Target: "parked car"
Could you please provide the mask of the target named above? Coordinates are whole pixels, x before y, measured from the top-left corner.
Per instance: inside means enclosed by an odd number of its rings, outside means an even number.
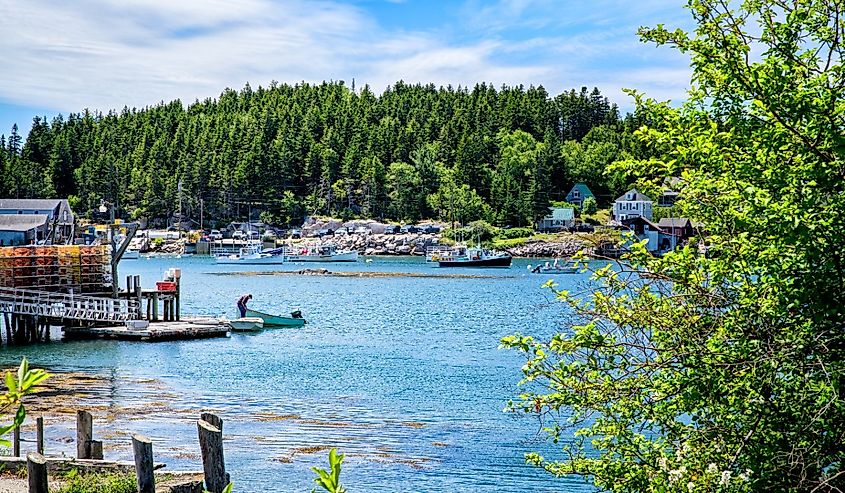
[[[268,230],[265,230],[262,236],[263,239],[271,240],[275,240],[277,237],[276,233],[272,230],[270,229],[266,229]]]
[[[295,239],[299,239],[302,237],[302,233],[300,229],[292,229],[288,232],[290,233],[290,238]]]
[[[214,229],[212,229],[208,235],[209,239],[210,239],[214,241],[221,240],[223,239],[223,235],[220,230]]]
[[[246,237],[244,232],[240,230],[235,230],[232,235],[232,239],[237,240],[242,240]]]
[[[413,225],[405,225],[400,228],[399,232],[403,234],[408,233],[415,233],[419,232],[419,228]]]
[[[358,226],[360,227],[356,227],[353,231],[354,234],[363,234],[365,235],[371,233],[370,229],[362,226]]]
[[[252,230],[246,235],[247,238],[251,240],[258,240],[262,237],[261,236],[258,231]]]
[[[433,234],[438,233],[441,231],[440,227],[429,224],[424,227],[422,231],[425,233],[429,234]]]
[[[334,231],[332,229],[328,228],[324,228],[317,231],[317,236],[321,237],[326,236],[332,236],[334,235]]]
[[[350,233],[349,232],[349,228],[345,227],[341,227],[336,230],[335,229],[334,235],[338,236],[345,236]]]
[[[384,234],[396,234],[400,229],[401,228],[397,225],[387,225],[385,228]]]

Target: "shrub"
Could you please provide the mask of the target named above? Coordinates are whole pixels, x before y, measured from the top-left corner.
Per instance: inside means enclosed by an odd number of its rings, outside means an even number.
[[[133,473],[102,473],[80,474],[77,470],[73,469],[65,475],[65,484],[54,493],[135,493],[137,490],[136,479]]]
[[[521,227],[517,228],[513,228],[509,229],[501,230],[497,236],[498,239],[506,239],[527,238],[533,235],[535,231],[531,228],[525,227]]]

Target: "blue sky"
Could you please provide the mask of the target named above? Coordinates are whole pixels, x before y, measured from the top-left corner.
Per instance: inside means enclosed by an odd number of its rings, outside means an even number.
[[[7,135],[16,121],[25,137],[34,115],[52,117],[59,113],[141,107],[179,98],[185,103],[219,95],[223,88],[268,85],[270,81],[289,82],[355,79],[357,87],[368,84],[378,93],[394,81],[469,85],[482,81],[503,84],[543,85],[551,94],[583,86],[596,87],[625,110],[632,107],[622,88],[638,89],[657,99],[682,100],[689,81],[688,59],[669,48],[640,43],[635,33],[638,27],[664,23],[671,27],[690,27],[690,16],[680,0],[620,0],[563,1],[545,0],[452,1],[396,0],[241,0],[235,3],[224,0],[70,0],[66,2],[0,0],[0,44],[5,54],[0,65],[0,133]]]

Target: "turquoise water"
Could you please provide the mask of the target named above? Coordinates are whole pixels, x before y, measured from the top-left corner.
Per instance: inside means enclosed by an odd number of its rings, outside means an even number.
[[[349,492],[527,492],[593,491],[580,479],[556,479],[524,464],[523,453],[537,449],[548,456],[555,450],[543,440],[538,419],[503,413],[508,399],[516,396],[522,358],[517,354],[497,349],[500,337],[516,332],[545,336],[560,328],[566,312],[541,286],[548,277],[527,274],[528,261],[517,260],[511,269],[437,269],[417,258],[374,258],[372,262],[322,265],[334,271],[479,275],[485,278],[350,277],[271,275],[217,275],[222,272],[236,273],[245,266],[218,266],[209,258],[192,257],[179,259],[142,259],[121,262],[120,275],[141,274],[144,287],[151,286],[169,266],[183,269],[183,314],[236,316],[235,299],[245,291],[255,295],[250,307],[272,313],[286,313],[298,306],[309,323],[303,329],[281,329],[208,340],[155,343],[102,341],[63,342],[1,350],[0,362],[12,366],[24,354],[36,365],[59,371],[86,371],[107,377],[90,401],[106,405],[105,415],[96,419],[95,434],[104,440],[107,458],[131,459],[130,433],[143,433],[153,438],[156,458],[173,470],[200,470],[195,420],[202,409],[215,410],[224,420],[226,466],[240,492],[306,492],[314,485],[310,466],[326,467],[328,446],[346,454],[342,478]],[[71,423],[48,423],[48,451],[73,453]],[[586,274],[555,276],[563,289],[575,289],[586,284]],[[248,267],[253,271],[299,270],[304,265]]]

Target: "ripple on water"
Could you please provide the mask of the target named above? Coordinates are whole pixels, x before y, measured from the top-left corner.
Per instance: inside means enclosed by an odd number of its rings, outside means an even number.
[[[524,261],[509,269],[477,271],[453,271],[465,277],[440,277],[444,272],[414,259],[375,259],[372,263],[330,266],[332,271],[385,273],[375,276],[216,275],[238,270],[204,258],[123,261],[121,275],[140,274],[145,285],[151,285],[171,265],[183,268],[183,312],[235,317],[234,299],[243,292],[254,293],[254,308],[283,314],[298,306],[309,322],[300,330],[270,330],[223,339],[152,344],[105,341],[81,341],[0,350],[0,361],[10,366],[25,355],[35,364],[61,373],[51,395],[44,394],[31,403],[47,414],[48,451],[73,454],[74,412],[82,406],[95,414],[95,431],[110,458],[131,459],[130,434],[143,433],[154,439],[156,456],[171,469],[200,469],[195,421],[201,411],[209,410],[223,416],[227,467],[241,491],[309,491],[313,483],[310,466],[326,467],[328,447],[337,447],[345,456],[343,479],[349,491],[539,492],[592,491],[581,480],[556,480],[524,464],[523,453],[534,450],[553,454],[553,448],[538,435],[539,423],[528,417],[518,418],[501,412],[509,398],[516,396],[522,361],[518,355],[496,349],[502,336],[515,332],[547,335],[559,328],[565,310],[540,288],[546,279],[525,274]],[[556,279],[567,290],[586,279],[580,274]],[[262,271],[278,270],[278,266],[258,267]]]

